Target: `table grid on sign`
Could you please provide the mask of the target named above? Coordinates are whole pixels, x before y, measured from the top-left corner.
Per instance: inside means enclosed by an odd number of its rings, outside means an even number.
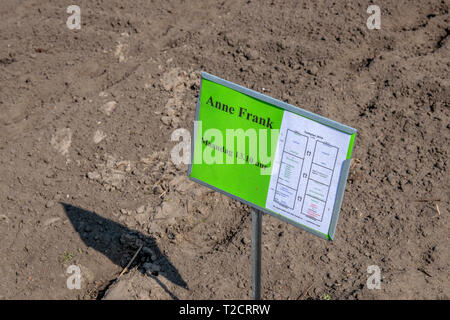
[[[320,141],[316,141],[314,150],[312,163],[309,171],[301,213],[307,217],[313,220],[322,222],[327,201],[332,178],[334,174],[335,165],[339,148]]]
[[[290,209],[294,209],[296,199],[298,192],[300,178],[303,170],[303,166],[307,143],[308,143],[308,137],[288,129],[286,135],[282,151],[278,179],[275,187],[274,200],[275,202],[282,206]],[[298,148],[294,149],[291,148],[287,149],[285,145],[298,145]],[[288,140],[293,143],[287,143]]]

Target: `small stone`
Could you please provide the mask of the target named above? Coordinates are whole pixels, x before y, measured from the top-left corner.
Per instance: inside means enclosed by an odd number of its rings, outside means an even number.
[[[142,214],[137,214],[135,218],[138,223],[142,226],[146,224],[149,220],[149,216],[145,213],[140,213]]]
[[[253,49],[249,49],[245,54],[245,57],[249,60],[257,60],[259,57],[259,52],[257,50]]]
[[[316,75],[318,73],[318,69],[317,66],[313,65],[315,66],[312,66],[309,70],[308,68],[307,73],[311,74],[312,75]]]
[[[168,116],[165,116],[161,117],[161,120],[164,125],[170,126],[172,119],[172,118]]]
[[[161,267],[157,264],[153,263],[145,263],[143,266],[143,267],[148,275],[153,275],[151,274],[159,272],[161,271]]]
[[[136,245],[136,237],[130,234],[123,234],[120,239],[121,244],[126,245],[131,247],[135,247]]]
[[[54,218],[47,219],[43,224],[44,226],[48,226],[52,224],[57,222],[58,221],[62,219],[58,217],[54,217]]]
[[[164,191],[160,185],[158,184],[159,185],[155,185],[153,188],[153,193],[157,195],[161,195]]]
[[[103,132],[101,130],[97,130],[94,134],[93,139],[94,143],[97,144],[99,143],[106,138],[107,135]]]
[[[130,219],[126,219],[125,222],[126,226],[129,228],[134,229],[136,226],[136,221],[134,219],[128,218]]]
[[[157,260],[157,256],[155,252],[150,248],[146,247],[145,247],[142,249],[144,253],[145,254],[149,257],[150,261],[155,261]]]
[[[150,256],[154,255],[154,251],[151,248],[147,247],[143,247],[142,249],[143,253],[149,256]]]
[[[146,271],[150,270],[152,265],[152,264],[151,262],[147,262],[142,265],[142,266],[145,270]]]
[[[0,214],[0,222],[2,221],[6,221],[4,222],[9,223],[9,219],[6,215],[2,214],[1,216]]]
[[[72,142],[72,132],[70,128],[62,128],[64,129],[59,129],[53,136],[50,143],[57,151],[63,155],[67,155]]]
[[[101,177],[99,173],[97,172],[89,172],[87,175],[87,177],[91,180],[99,180]]]
[[[110,101],[106,103],[101,107],[101,111],[108,116],[110,116],[115,109],[117,105],[117,102],[115,101]]]
[[[54,206],[55,204],[56,203],[52,200],[51,200],[47,202],[45,206],[46,208],[50,208]]]
[[[140,214],[144,213],[145,209],[145,205],[140,206],[137,210],[137,213]]]

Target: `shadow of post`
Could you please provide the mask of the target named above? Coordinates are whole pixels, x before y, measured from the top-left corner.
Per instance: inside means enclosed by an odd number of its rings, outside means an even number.
[[[125,253],[134,253],[141,244],[151,249],[151,256],[146,256],[145,252],[141,251],[135,261],[141,258],[141,261],[150,261],[160,267],[161,271],[152,273],[150,277],[154,279],[173,299],[177,299],[157,277],[159,275],[163,276],[173,283],[188,290],[187,284],[183,279],[177,270],[170,261],[159,249],[154,238],[143,234],[138,231],[130,229],[125,226],[100,216],[94,212],[89,211],[61,202],[66,214],[75,230],[80,236],[85,245],[92,248],[108,257],[113,263],[124,268],[129,261],[124,260]],[[145,270],[139,269],[144,274],[146,274]]]

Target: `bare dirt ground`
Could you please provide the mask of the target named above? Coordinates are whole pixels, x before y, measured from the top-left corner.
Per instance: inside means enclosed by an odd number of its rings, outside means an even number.
[[[0,13],[0,299],[85,299],[108,298],[150,299],[248,299],[251,292],[251,217],[249,208],[187,180],[187,165],[176,166],[170,161],[171,135],[176,128],[192,129],[201,69],[266,94],[356,128],[358,134],[335,240],[332,244],[266,215],[263,220],[263,299],[414,299],[450,299],[449,184],[448,158],[450,133],[449,86],[450,53],[448,1],[381,1],[381,30],[369,30],[366,26],[368,1],[327,1],[231,0],[215,1],[81,0],[73,1],[1,0]],[[66,285],[68,266],[77,264],[82,270],[82,289],[69,290]],[[73,3],[81,6],[81,30],[68,30],[66,8]],[[370,264],[381,267],[381,290],[370,290],[366,284]],[[145,245],[131,269],[120,281],[110,286],[141,244]],[[437,202],[416,202],[422,199],[441,199]]]

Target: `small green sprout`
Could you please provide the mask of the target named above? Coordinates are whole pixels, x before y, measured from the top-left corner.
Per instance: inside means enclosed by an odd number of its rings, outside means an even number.
[[[69,261],[73,258],[73,252],[70,252],[64,251],[63,256],[63,260],[62,262],[63,264]]]
[[[331,294],[330,296],[328,293],[325,293],[324,295],[323,293],[322,300],[332,300]]]

